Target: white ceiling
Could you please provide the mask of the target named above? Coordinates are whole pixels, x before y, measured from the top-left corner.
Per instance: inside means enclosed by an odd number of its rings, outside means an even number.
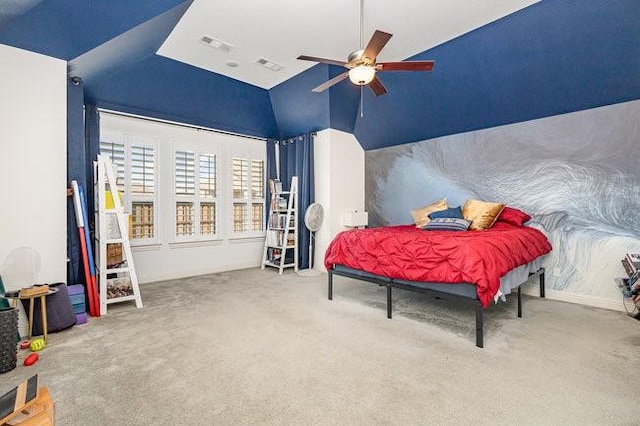
[[[271,88],[316,64],[295,59],[302,54],[346,61],[349,52],[359,49],[359,0],[195,0],[159,50],[158,54],[267,89]],[[394,2],[387,0],[364,0],[364,45],[376,29],[392,33],[393,37],[379,56],[379,61],[396,61],[405,59],[537,2],[538,0],[401,0]],[[228,52],[222,52],[205,45],[199,41],[204,34],[231,44],[234,48]],[[275,72],[254,63],[260,56],[283,66],[280,71]],[[235,61],[239,65],[234,68],[227,66],[226,61]]]

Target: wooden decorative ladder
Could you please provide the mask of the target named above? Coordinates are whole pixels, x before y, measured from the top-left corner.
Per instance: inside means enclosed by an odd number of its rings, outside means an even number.
[[[143,308],[129,237],[128,215],[124,213],[121,199],[116,184],[115,172],[110,158],[106,155],[98,154],[95,198],[96,196],[96,242],[98,247],[96,251],[100,293],[100,309],[101,315],[105,315],[109,304],[134,300],[137,308]],[[118,244],[122,246],[122,262],[114,267],[108,264],[107,245]],[[116,275],[115,279],[109,275]]]

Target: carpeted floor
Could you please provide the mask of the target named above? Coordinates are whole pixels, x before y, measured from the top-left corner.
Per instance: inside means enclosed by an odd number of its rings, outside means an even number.
[[[145,308],[137,310],[131,302],[112,306],[107,316],[50,336],[49,344],[34,367],[22,367],[0,376],[0,390],[6,390],[37,371],[56,403],[57,425],[239,425],[262,424],[293,425],[329,424],[346,425],[465,425],[640,425],[637,393],[640,380],[640,323],[620,313],[530,297],[524,297],[524,319],[515,318],[515,298],[485,312],[485,349],[475,347],[474,311],[470,303],[396,290],[393,321],[386,318],[384,288],[338,277],[335,281],[333,302],[326,299],[326,275],[302,278],[289,271],[280,277],[275,270],[250,269],[141,285]]]

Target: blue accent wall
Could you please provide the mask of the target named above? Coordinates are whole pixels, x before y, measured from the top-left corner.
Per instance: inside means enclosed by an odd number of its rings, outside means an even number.
[[[28,0],[23,9],[0,13],[0,42],[68,60],[73,71],[87,74],[85,93],[88,100],[105,107],[263,137],[285,137],[328,128],[354,133],[364,148],[368,150],[519,122],[633,100],[640,98],[640,9],[637,0],[545,0],[420,54],[410,59],[436,59],[436,65],[432,73],[385,72],[379,75],[390,92],[375,98],[368,89],[364,91],[364,117],[359,116],[359,89],[345,81],[320,94],[312,93],[311,89],[344,70],[340,67],[317,65],[268,91],[152,54],[192,1],[169,0],[141,1]]]
[[[277,125],[275,121],[268,92],[260,88],[157,55],[153,55],[127,68],[100,78],[85,88],[85,96],[86,100],[100,107],[136,114],[208,127],[255,136],[268,137],[277,135]]]
[[[333,86],[329,89],[330,97],[330,127],[334,129],[343,131],[349,133],[354,133],[356,121],[356,117],[359,112],[360,100],[360,88],[352,84],[347,80]],[[332,78],[346,71],[343,67],[333,66],[329,66],[331,79]],[[368,91],[370,89],[364,88]]]
[[[310,92],[313,88],[330,79],[329,66],[322,64],[318,64],[274,87],[269,90],[270,99],[278,126],[278,137],[284,138],[299,135],[306,132],[321,130],[330,127],[330,116],[329,91],[318,93]]]
[[[123,69],[130,65],[155,54],[194,0],[189,0],[131,29],[77,57],[70,61],[68,68],[69,75],[82,77],[85,83],[90,85],[92,80],[101,75]]]
[[[411,60],[434,59],[436,64],[432,74],[408,73],[385,73],[380,76],[390,93],[376,99],[365,99],[365,117],[356,121],[356,136],[366,149],[373,149],[576,111],[640,98],[640,6],[637,0],[546,0],[415,56]]]
[[[88,0],[46,0],[38,4],[26,13],[7,22],[0,29],[0,42],[12,46],[66,60],[70,60],[136,26],[186,1],[184,0],[110,0],[106,1]]]

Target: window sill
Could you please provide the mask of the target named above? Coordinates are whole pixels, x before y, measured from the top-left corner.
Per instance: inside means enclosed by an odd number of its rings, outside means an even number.
[[[255,235],[251,236],[245,236],[229,237],[229,243],[231,244],[235,244],[250,243],[257,242],[264,243],[265,235]]]
[[[174,249],[194,247],[198,247],[215,246],[220,245],[224,242],[220,239],[213,239],[209,240],[203,240],[181,241],[174,241],[169,243],[168,245],[170,249]]]
[[[131,248],[132,252],[154,251],[159,251],[162,245],[161,244],[153,243],[154,244],[149,244],[131,245]]]

